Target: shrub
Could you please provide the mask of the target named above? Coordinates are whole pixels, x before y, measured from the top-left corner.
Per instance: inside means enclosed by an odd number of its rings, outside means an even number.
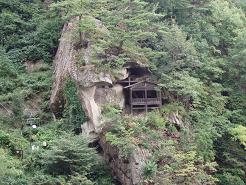
[[[155,176],[157,171],[157,165],[155,161],[151,160],[149,160],[146,164],[144,168],[143,174],[145,178],[145,179],[149,180]]]
[[[219,184],[222,185],[245,185],[244,181],[238,176],[234,175],[230,173],[223,173],[222,175],[218,175],[219,180],[220,180]]]
[[[102,109],[102,115],[107,118],[112,118],[121,113],[122,111],[119,107],[108,104],[106,105],[104,105]]]
[[[6,148],[5,147],[13,149],[14,147],[12,142],[10,138],[10,135],[5,132],[1,130],[0,131],[0,147]]]
[[[0,130],[0,148],[8,149],[11,153],[12,152],[16,149],[23,149],[27,148],[28,144],[29,144],[27,140],[23,138],[20,134],[20,132],[16,132],[13,130],[11,130],[11,134],[4,131]]]
[[[79,185],[77,184],[86,185],[94,185],[94,183],[85,176],[83,175],[77,174],[73,176],[72,175],[68,183],[68,185]]]
[[[30,180],[32,184],[39,185],[60,185],[65,183],[65,179],[61,178],[54,177],[50,175],[47,175],[39,172],[37,173],[32,177],[30,177],[29,182]]]
[[[107,141],[113,146],[115,146],[119,149],[119,153],[121,157],[125,157],[125,158],[129,157],[129,156],[132,152],[136,146],[132,143],[131,132],[125,131],[127,130],[122,130],[121,135],[119,136],[116,134],[111,132],[107,132],[105,136]]]
[[[21,168],[20,167],[20,161],[15,159],[11,157],[2,149],[0,149],[0,180],[1,184],[16,185],[26,185],[27,183],[21,178],[23,174],[23,172]]]
[[[160,112],[153,112],[155,111],[148,113],[147,118],[147,125],[153,128],[159,129],[163,129],[164,128],[166,124],[166,120],[158,113]]]

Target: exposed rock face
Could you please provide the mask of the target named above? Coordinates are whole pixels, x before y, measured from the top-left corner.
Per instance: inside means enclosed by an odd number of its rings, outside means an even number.
[[[182,116],[180,116],[178,112],[170,114],[167,116],[167,120],[174,124],[176,124],[178,126],[183,126],[183,123]]]
[[[93,43],[89,41],[85,47],[77,47],[75,36],[77,27],[76,26],[76,19],[67,24],[65,24],[63,29],[59,47],[54,62],[54,77],[52,90],[52,94],[50,100],[50,107],[56,117],[60,116],[64,107],[64,101],[63,92],[66,81],[69,78],[73,79],[76,83],[78,91],[78,95],[85,112],[88,118],[87,122],[81,124],[82,132],[87,135],[93,140],[98,139],[99,134],[102,132],[103,119],[101,119],[101,113],[103,106],[107,104],[116,105],[123,109],[125,104],[124,94],[122,86],[116,83],[115,76],[97,69],[97,68],[92,61]],[[128,159],[124,159],[120,157],[118,149],[107,142],[102,134],[101,133],[100,143],[104,151],[104,156],[111,168],[113,173],[123,185],[136,185],[142,183],[142,175],[146,162],[151,156],[149,152],[144,149],[136,148]],[[129,75],[126,68],[129,68],[141,65],[137,63],[128,63],[117,76],[117,80],[121,80],[126,79]],[[104,32],[107,31],[100,21],[96,20],[95,21],[96,26]],[[84,62],[82,66],[78,65],[78,63],[82,56]]]
[[[72,31],[73,27],[74,27],[73,23],[72,23],[64,25],[64,26],[61,37],[59,46],[54,62],[54,76],[53,83],[52,92],[50,100],[51,109],[56,116],[59,115],[62,110],[63,105],[63,89],[65,80],[69,75],[69,71],[74,63],[73,52]]]
[[[75,43],[74,41],[74,37],[76,26],[76,20],[73,21],[65,25],[63,29],[59,47],[55,58],[54,65],[54,78],[51,98],[50,103],[51,109],[56,116],[56,117],[60,115],[62,111],[64,106],[63,95],[63,89],[67,78],[72,78],[76,83],[78,87],[79,92],[79,96],[82,105],[89,120],[88,122],[82,123],[82,129],[85,134],[89,135],[93,138],[97,136],[99,132],[100,134],[102,124],[100,120],[101,110],[103,105],[108,104],[114,104],[119,106],[123,108],[124,104],[124,100],[123,89],[120,85],[115,85],[115,81],[114,77],[110,74],[103,72],[99,72],[92,63],[91,54],[92,50],[90,42],[86,48],[78,50],[74,47]],[[83,58],[85,62],[85,66],[79,67],[76,63],[78,62],[76,58],[78,55]],[[98,20],[94,20],[99,29],[106,30]],[[121,76],[123,79],[127,77],[127,70],[123,68]]]
[[[149,159],[150,159],[151,155],[149,151],[145,149],[136,148],[127,160],[119,156],[119,150],[115,147],[111,145],[106,141],[104,136],[102,136],[99,142],[104,152],[104,157],[111,169],[114,176],[120,181],[122,185],[138,185],[142,183],[143,181],[143,171],[146,164]]]

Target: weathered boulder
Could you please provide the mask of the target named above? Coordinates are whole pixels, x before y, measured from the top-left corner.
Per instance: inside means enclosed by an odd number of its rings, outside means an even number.
[[[124,104],[124,100],[123,89],[120,85],[115,84],[116,80],[114,76],[109,73],[98,70],[92,61],[91,55],[92,49],[90,42],[87,47],[79,49],[75,47],[74,30],[76,30],[76,19],[75,19],[66,25],[65,23],[62,33],[59,46],[54,62],[54,78],[52,90],[52,94],[50,100],[50,105],[51,109],[56,117],[60,116],[63,109],[64,105],[63,91],[65,83],[67,78],[71,78],[76,82],[78,89],[78,95],[85,112],[89,120],[85,123],[81,123],[83,132],[90,136],[95,137],[100,133],[102,122],[101,124],[100,118],[102,106],[106,104],[114,104],[119,106],[123,108]],[[127,77],[127,70],[123,68],[121,72],[118,76],[118,78],[123,79]],[[85,61],[85,65],[81,66],[77,65],[78,61],[77,56],[79,55]],[[105,30],[106,29],[99,21],[95,19],[96,24],[99,28]]]
[[[136,148],[127,159],[120,156],[118,147],[113,146],[108,142],[106,141],[105,136],[101,135],[99,143],[103,150],[105,160],[109,165],[111,169],[112,173],[122,185],[138,185],[142,183],[143,183],[143,174],[144,168],[147,162],[151,157],[151,153],[147,150],[142,148]]]
[[[53,81],[52,92],[50,100],[51,109],[55,112],[60,103],[61,104],[62,91],[64,86],[64,83],[66,78],[69,74],[69,70],[74,62],[71,60],[74,60],[73,55],[73,51],[72,30],[74,26],[73,23],[69,23],[71,24],[65,24],[63,28],[60,40],[60,42],[55,58],[53,65],[54,67],[54,74]]]

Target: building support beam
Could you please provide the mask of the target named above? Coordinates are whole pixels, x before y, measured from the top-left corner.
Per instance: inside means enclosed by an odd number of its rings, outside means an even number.
[[[132,114],[133,113],[133,109],[132,98],[132,89],[130,87],[130,113]]]
[[[145,110],[146,114],[148,111],[148,107],[147,96],[147,91],[145,87]]]

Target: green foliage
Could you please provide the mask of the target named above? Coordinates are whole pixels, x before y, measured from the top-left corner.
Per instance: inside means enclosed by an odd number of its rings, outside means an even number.
[[[17,129],[23,125],[23,107],[26,100],[32,100],[36,95],[41,97],[45,101],[41,107],[42,123],[47,123],[50,118],[48,114],[48,100],[51,83],[51,73],[50,66],[46,64],[37,70],[27,72],[22,64],[27,61],[40,61],[51,62],[57,47],[59,35],[62,23],[78,16],[76,32],[80,39],[80,46],[89,39],[91,44],[91,56],[99,71],[107,71],[116,76],[126,63],[135,62],[146,64],[150,66],[153,74],[168,95],[167,101],[173,103],[168,105],[159,112],[152,112],[145,116],[133,117],[121,116],[119,108],[108,106],[103,111],[103,115],[106,119],[113,118],[114,124],[109,126],[106,138],[111,144],[118,147],[122,156],[126,157],[137,147],[144,147],[154,152],[156,160],[148,163],[146,169],[147,176],[152,176],[151,183],[162,184],[214,184],[216,180],[210,174],[214,166],[212,162],[217,158],[219,163],[217,175],[221,184],[244,184],[245,152],[245,132],[246,106],[245,83],[246,66],[245,61],[246,35],[245,0],[203,0],[199,1],[187,0],[148,0],[144,1],[136,0],[132,1],[118,0],[61,0],[51,5],[50,9],[46,9],[40,0],[30,0],[26,1],[16,0],[10,1],[0,0],[0,103],[4,103],[12,112],[11,116],[0,116],[0,122],[1,126],[0,137],[1,148],[10,149],[21,146],[26,147],[26,140],[17,136]],[[0,182],[7,184],[26,184],[30,183],[56,184],[110,184],[111,180],[98,169],[102,169],[88,156],[82,152],[82,148],[95,157],[95,153],[88,149],[85,143],[72,136],[64,135],[61,124],[51,127],[43,127],[36,130],[24,129],[22,134],[29,140],[34,140],[38,142],[48,141],[49,145],[47,149],[34,154],[29,162],[25,161],[24,165],[30,166],[28,173],[21,170],[19,161],[12,158],[4,151],[0,152],[1,163]],[[66,106],[63,117],[69,128],[79,127],[86,119],[78,97],[78,93],[75,83],[69,80],[65,88]],[[184,123],[184,127],[179,128],[180,142],[163,143],[163,136],[169,132],[173,134],[178,133],[177,128],[164,119],[174,112],[182,116]],[[40,171],[36,175],[32,175],[33,170]],[[70,175],[62,174],[61,168]],[[64,140],[63,136],[71,139],[71,141]],[[14,131],[8,127],[16,126]],[[102,173],[94,175],[93,171]],[[68,145],[62,147],[62,142]],[[172,104],[179,101],[178,105]],[[56,174],[50,172],[55,170]],[[70,157],[74,155],[74,160]]]
[[[0,13],[1,20],[0,24],[1,26],[0,33],[2,36],[0,41],[2,45],[6,48],[10,57],[16,61],[24,61],[28,60],[35,61],[40,60],[51,61],[52,56],[54,55],[54,51],[57,46],[59,34],[59,31],[61,27],[61,22],[59,18],[55,18],[50,16],[48,12],[45,11],[44,7],[39,0],[36,0],[28,2],[17,0],[9,2],[1,0],[0,4],[1,6],[1,15]]]
[[[162,107],[160,111],[161,114],[167,116],[169,114],[176,112],[180,114],[181,116],[185,116],[187,113],[183,105],[179,103],[172,103],[168,104]]]
[[[82,124],[87,120],[84,112],[82,107],[78,96],[78,92],[77,87],[74,81],[70,80],[69,79],[66,83],[64,91],[66,102],[64,113],[64,117],[66,118],[66,121],[72,129],[77,128],[79,128],[81,124]]]
[[[150,112],[149,114],[148,112],[146,125],[153,128],[158,129],[162,129],[164,128],[166,124],[166,120],[157,112]]]
[[[82,1],[75,0],[71,1],[63,1],[52,5],[53,8],[59,10],[65,18],[70,18],[76,15],[80,17],[79,23],[80,27],[79,32],[82,37],[93,35],[91,39],[93,48],[92,57],[96,61],[94,61],[99,67],[97,68],[112,72],[116,72],[122,68],[125,63],[135,61],[145,63],[147,62],[149,57],[153,54],[150,48],[147,47],[148,43],[148,40],[155,39],[158,35],[150,28],[153,24],[153,28],[158,27],[152,23],[159,20],[161,16],[148,11],[146,7],[147,4],[141,1],[131,1],[130,6],[135,8],[127,8],[130,4],[125,1],[118,1],[117,3],[114,1]],[[94,26],[100,27],[99,22],[91,18],[90,16],[94,17],[98,17],[105,27],[105,29],[101,28],[97,28]],[[149,56],[144,56],[146,52]],[[126,18],[127,14],[131,15]],[[113,68],[117,71],[112,71]],[[133,16],[137,14],[140,16]]]
[[[154,157],[155,160],[158,164],[158,169],[156,175],[152,177],[152,181],[157,184],[214,184],[218,180],[205,172],[208,170],[215,171],[215,164],[209,163],[204,164],[200,161],[201,159],[199,158],[194,150],[182,151],[178,144],[171,140],[162,141],[159,150],[155,150]],[[193,144],[189,142],[190,146]]]
[[[231,134],[232,134],[234,139],[236,140],[240,140],[239,141],[245,148],[246,150],[246,127],[245,127],[241,125],[240,125],[232,129],[231,130]]]
[[[230,173],[225,173],[222,175],[218,176],[218,177],[220,180],[220,184],[223,185],[245,185],[244,181],[239,177],[237,176],[235,176]]]
[[[145,179],[147,179],[147,180],[152,178],[152,177],[156,175],[157,171],[157,165],[155,161],[151,161],[151,160],[147,162],[145,166],[143,172],[143,176],[144,174]]]
[[[130,155],[133,151],[135,147],[133,143],[132,145],[132,138],[131,134],[133,134],[127,130],[123,129],[119,131],[123,132],[121,133],[121,137],[116,137],[118,136],[110,132],[106,133],[105,138],[106,136],[106,140],[113,146],[117,146],[115,147],[119,148],[120,153],[120,157],[124,157],[126,158],[130,156]]]
[[[104,182],[110,182],[112,181],[108,175],[107,170],[94,149],[88,147],[88,143],[86,139],[82,136],[73,136],[69,134],[63,134],[61,138],[55,139],[49,143],[49,148],[45,150],[41,150],[34,153],[31,160],[28,165],[29,171],[36,170],[42,172],[41,174],[36,174],[33,180],[33,183],[38,182],[39,179],[47,179],[44,181],[52,183],[57,182],[62,183],[66,182],[68,184],[80,183],[82,182],[86,184],[94,184],[94,182],[98,182],[100,184],[104,184]],[[66,176],[65,180],[63,178]],[[105,169],[102,171],[100,170]],[[97,169],[100,169],[99,171]]]
[[[14,153],[12,152],[16,149],[23,149],[27,148],[28,144],[28,143],[25,139],[20,136],[18,132],[17,133],[13,131],[12,132],[11,134],[5,131],[0,130],[0,148],[6,149],[10,152],[8,153]]]
[[[73,137],[66,135],[66,137],[65,137],[53,142],[51,145],[51,149],[42,154],[44,160],[46,164],[47,172],[51,174],[58,175],[71,175],[77,173],[82,173],[87,175],[88,171],[89,172],[93,170],[95,164],[94,161],[98,161],[97,156],[94,150],[87,147],[88,143],[85,140],[85,139],[79,136]]]
[[[93,185],[95,184],[86,177],[78,174],[75,175],[77,176],[72,176],[71,179],[68,184],[71,185],[78,184],[89,185]]]
[[[39,94],[39,95],[50,90],[51,82],[51,74],[50,67],[46,66],[41,67],[33,72],[27,73],[20,64],[15,63],[11,60],[9,55],[1,49],[0,54],[0,58],[1,72],[0,77],[1,81],[0,86],[0,102],[9,102],[13,101],[13,108],[21,109],[21,104],[24,100],[32,98],[32,96]],[[20,110],[18,114],[22,113]],[[19,105],[16,104],[19,102]]]
[[[115,146],[119,149],[119,153],[121,157],[123,157],[127,158],[132,153],[136,146],[136,143],[134,143],[134,135],[133,137],[134,131],[132,127],[130,126],[135,124],[135,122],[132,118],[128,117],[122,118],[124,117],[118,117],[118,119],[116,120],[110,120],[112,121],[116,121],[117,123],[118,124],[113,124],[110,129],[105,135],[106,141],[110,142],[113,146]]]
[[[166,50],[171,56],[174,47],[174,57],[169,57],[167,61],[161,60],[157,61],[157,65],[154,69],[157,75],[161,77],[161,85],[166,89],[174,94],[176,101],[183,101],[184,104],[192,109],[189,113],[190,117],[189,121],[194,125],[196,132],[197,151],[199,155],[203,157],[205,161],[213,160],[215,155],[214,146],[214,140],[228,131],[232,117],[229,116],[235,114],[241,110],[238,110],[231,114],[226,109],[227,101],[227,97],[220,95],[224,89],[222,81],[228,81],[227,70],[237,68],[230,68],[224,55],[228,55],[230,48],[234,46],[236,39],[242,30],[245,23],[245,18],[241,11],[232,4],[225,1],[205,1],[200,3],[196,2],[192,4],[187,0],[183,7],[191,6],[195,16],[185,17],[185,20],[180,19],[179,15],[185,13],[174,3],[170,4],[173,8],[166,10],[160,5],[164,12],[170,11],[171,15],[175,15],[182,30],[178,31],[173,30],[164,44],[167,46]],[[190,49],[190,51],[181,48],[175,48],[176,45],[183,45]],[[242,117],[244,113],[233,116],[238,118]],[[174,38],[172,32],[176,34]],[[175,44],[176,41],[180,44]],[[175,56],[181,56],[180,58]]]
[[[15,87],[17,85],[15,80],[17,76],[18,72],[18,70],[17,66],[10,62],[12,61],[8,58],[8,57],[2,47],[0,50],[0,67],[1,65],[0,76],[1,80],[0,87],[0,95],[11,92]]]
[[[23,182],[24,181],[19,179],[23,174],[23,172],[21,168],[20,167],[20,161],[13,158],[9,156],[8,155],[3,149],[0,149],[0,180],[2,184],[14,184],[12,185],[22,184],[21,181]],[[24,182],[23,184],[25,184]]]
[[[50,9],[59,12],[58,14],[65,20],[69,21],[72,18],[78,16],[87,15],[90,10],[89,7],[92,2],[91,0],[62,0],[64,1],[59,1],[55,3],[51,4]]]
[[[17,127],[22,127],[23,125],[22,126],[23,118],[23,99],[20,97],[13,97],[12,102],[13,100],[12,107],[12,113],[14,118],[13,121],[14,123],[13,124]]]
[[[13,144],[10,138],[10,135],[4,132],[5,131],[0,131],[0,146],[4,148],[6,147],[11,149],[15,149],[14,148]]]
[[[115,115],[111,115],[111,119],[106,121],[110,122],[105,125],[107,129],[105,135],[106,140],[114,146],[116,146],[119,150],[120,157],[129,157],[132,153],[137,147],[142,146],[148,148],[154,148],[159,146],[151,144],[150,141],[156,142],[155,140],[161,139],[161,135],[165,127],[166,122],[159,114],[151,113],[147,115],[139,117],[126,116],[120,115],[116,111]]]
[[[63,123],[62,121],[58,121],[56,122],[51,122],[47,125],[42,125],[42,127],[38,127],[35,129],[29,126],[27,126],[22,129],[22,133],[23,137],[27,139],[30,142],[38,142],[38,143],[41,147],[42,143],[42,142],[46,142],[49,146],[49,142],[51,142],[55,139],[62,137],[65,132],[62,127]]]
[[[117,116],[118,115],[123,111],[121,110],[117,107],[113,106],[109,104],[106,105],[104,105],[102,110],[102,114],[104,117],[112,119],[112,118]]]
[[[65,179],[63,178],[57,178],[50,175],[47,175],[39,172],[37,173],[33,176],[33,177],[29,179],[29,183],[41,185],[54,184],[60,184],[65,183]]]
[[[24,185],[31,184],[96,184],[112,184],[112,180],[108,173],[107,169],[93,148],[88,148],[88,144],[84,138],[65,135],[63,130],[62,123],[50,123],[50,117],[48,103],[52,77],[51,68],[50,63],[56,51],[60,31],[63,21],[50,10],[45,8],[42,1],[36,0],[23,1],[19,0],[8,1],[0,0],[0,46],[0,98],[1,108],[6,106],[7,111],[10,115],[2,115],[2,108],[1,110],[0,123],[1,127],[0,134],[0,184]],[[38,113],[41,120],[42,125],[36,129],[30,128],[25,126],[23,113],[24,107],[29,100],[35,103],[37,97],[42,99],[42,104]],[[71,83],[66,95],[73,95],[67,99],[69,103],[70,117],[66,115],[65,119],[70,120],[74,124],[81,123],[85,121],[84,113],[78,100],[75,96],[77,91],[73,83]],[[14,149],[23,149],[24,153],[24,158],[22,161],[13,155]],[[64,174],[59,165],[64,166],[64,169],[72,168],[71,174]],[[30,142],[35,142],[35,145],[39,146],[39,150],[31,151]],[[28,65],[32,62],[35,67],[37,65],[34,70],[29,70]],[[45,148],[41,147],[44,140],[49,145]],[[56,161],[60,155],[62,163]],[[64,148],[63,139],[67,141]],[[57,171],[55,175],[52,170]]]
[[[219,173],[215,175],[220,179],[222,185],[224,182],[229,180],[228,177],[234,178],[235,182],[240,181],[245,179],[245,174],[244,170],[245,162],[246,159],[244,147],[243,147],[238,144],[239,142],[234,140],[231,135],[227,134],[225,134],[222,138],[218,139],[215,144],[217,152],[216,156],[219,160]]]
[[[95,23],[95,19],[94,21],[91,17],[84,17],[79,26],[79,30],[84,33],[86,33],[85,37],[89,39],[98,33],[96,31],[97,29]]]

